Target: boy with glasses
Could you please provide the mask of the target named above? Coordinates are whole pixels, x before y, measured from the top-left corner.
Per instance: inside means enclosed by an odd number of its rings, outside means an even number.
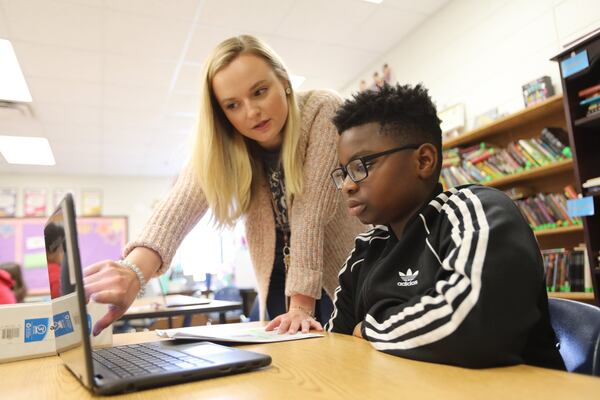
[[[326,330],[364,337],[378,350],[406,358],[475,368],[527,363],[540,366],[564,369],[549,319],[541,256],[534,235],[514,203],[502,191],[477,185],[466,185],[443,191],[438,181],[441,167],[441,133],[435,107],[424,87],[384,86],[380,92],[363,92],[346,101],[337,112],[334,122],[340,135],[338,150],[340,166],[331,173],[334,185],[345,194],[350,214],[374,228],[356,238],[355,246],[339,274],[340,286],[335,290],[334,310]]]

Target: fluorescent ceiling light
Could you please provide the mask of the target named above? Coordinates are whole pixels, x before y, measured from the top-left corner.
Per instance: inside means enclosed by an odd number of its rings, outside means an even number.
[[[296,90],[299,88],[306,79],[304,76],[302,76],[290,74],[290,79],[292,86],[293,89]]]
[[[49,143],[47,139],[43,137],[28,137],[6,136],[0,135],[0,152],[4,157],[8,163],[13,164],[40,165],[45,165],[50,166],[55,165],[55,160]]]
[[[384,1],[382,0],[363,0],[366,2],[377,4],[380,4]]]
[[[31,102],[32,98],[17,59],[11,43],[5,39],[0,39],[0,101],[25,102]]]

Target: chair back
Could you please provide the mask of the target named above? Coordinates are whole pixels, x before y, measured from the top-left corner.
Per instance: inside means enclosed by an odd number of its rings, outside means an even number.
[[[551,323],[560,345],[560,352],[568,371],[600,376],[600,309],[596,306],[569,300],[557,298],[549,298],[549,310]]]

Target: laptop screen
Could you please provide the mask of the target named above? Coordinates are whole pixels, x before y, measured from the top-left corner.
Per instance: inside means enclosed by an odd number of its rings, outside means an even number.
[[[48,271],[51,293],[52,312],[54,323],[54,333],[57,352],[67,366],[86,386],[91,387],[92,370],[90,341],[91,321],[86,308],[79,251],[77,239],[74,204],[71,194],[67,194],[55,211],[49,218],[44,229],[44,233]]]

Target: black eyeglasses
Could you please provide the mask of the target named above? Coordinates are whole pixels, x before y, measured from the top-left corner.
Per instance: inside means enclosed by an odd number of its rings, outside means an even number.
[[[368,177],[368,172],[369,162],[377,158],[397,152],[409,149],[416,149],[420,147],[420,144],[412,144],[373,154],[366,156],[356,158],[350,161],[346,166],[342,166],[333,170],[331,173],[331,177],[337,189],[342,189],[346,176],[350,176],[351,180],[356,183],[360,182]]]

